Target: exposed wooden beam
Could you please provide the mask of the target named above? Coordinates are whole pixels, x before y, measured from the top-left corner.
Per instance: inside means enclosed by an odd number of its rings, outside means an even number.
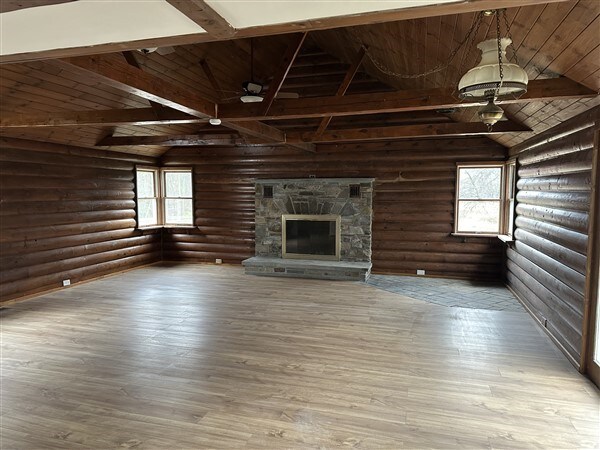
[[[72,70],[88,79],[109,85],[115,88],[161,104],[168,107],[199,118],[217,117],[217,105],[203,98],[191,91],[178,87],[159,77],[147,73],[128,64],[106,58],[101,55],[95,55],[88,57],[79,57],[66,60],[59,60],[54,63],[60,67],[68,70]],[[259,122],[242,121],[232,125],[224,121],[222,125],[245,134],[278,142],[285,139],[285,134],[273,127]]]
[[[45,6],[66,3],[68,3],[76,0],[0,0],[0,13],[4,13],[14,11],[41,6]]]
[[[143,70],[132,51],[124,51],[122,53],[124,57],[128,64],[141,70]],[[156,113],[160,113],[161,112],[163,108],[160,104],[153,101],[149,100],[150,105],[152,108]]]
[[[353,15],[323,18],[280,24],[268,25],[237,30],[235,37],[240,38],[273,35],[303,31],[310,31],[388,22],[446,15],[468,13],[489,9],[498,9],[515,7],[515,0],[464,0],[440,5],[417,6],[408,8],[385,11],[378,11]],[[109,53],[145,48],[184,45],[230,39],[232,37],[218,38],[207,33],[192,34],[153,38],[140,40],[67,48],[55,49],[0,56],[0,64],[62,58],[94,54]],[[569,0],[519,0],[518,6],[524,6],[554,3]]]
[[[249,145],[238,134],[202,134],[200,135],[146,136],[109,136],[102,139],[95,145],[100,146],[145,146],[147,145],[158,146],[228,146]]]
[[[151,108],[133,108],[131,109],[101,110],[83,111],[72,111],[38,114],[25,114],[11,115],[1,114],[0,119],[0,129],[34,127],[84,126],[133,125],[166,125],[177,124],[206,123],[208,119],[202,119],[177,111],[165,108],[157,115],[156,111]]]
[[[336,96],[343,96],[346,92],[349,87],[363,60],[367,49],[363,46],[361,46],[356,55],[353,62],[346,73],[345,76],[336,93]],[[322,119],[320,124],[316,132],[317,137],[318,136],[324,133],[330,122],[333,116],[327,116]]]
[[[392,126],[388,127],[333,130],[327,131],[319,136],[315,136],[313,132],[291,132],[287,134],[288,142],[306,142],[329,143],[363,141],[390,140],[408,138],[419,138],[448,136],[463,137],[504,133],[509,132],[530,132],[529,128],[508,122],[500,122],[494,125],[492,133],[488,132],[487,128],[483,123],[475,122],[468,123],[450,123]]]
[[[313,147],[306,147],[307,144],[322,143],[352,142],[401,139],[408,138],[438,137],[443,136],[463,137],[504,133],[509,132],[530,132],[529,128],[506,121],[496,124],[490,134],[485,125],[480,122],[407,125],[373,128],[347,129],[328,131],[319,136],[315,136],[313,132],[305,132],[289,133],[277,142],[259,142],[241,139],[238,135],[216,134],[150,136],[129,136],[107,137],[98,142],[97,146],[126,146],[149,145],[172,146],[203,146],[226,145],[256,145],[261,146],[284,145],[292,145],[303,150]]]
[[[191,91],[174,85],[169,82],[126,63],[107,58],[101,55],[73,58],[52,62],[60,67],[69,71],[73,71],[88,80],[102,83],[123,91],[200,118],[207,118],[216,116],[216,105]]]
[[[211,36],[219,40],[224,39],[230,39],[234,37],[237,31],[220,15],[203,0],[166,0],[173,6],[201,27]]]
[[[443,108],[470,107],[482,105],[481,103],[470,101],[460,101],[455,95],[455,88],[436,88],[435,89],[407,90],[391,92],[348,95],[340,97],[336,96],[293,99],[283,99],[273,104],[266,116],[261,116],[260,106],[250,105],[219,105],[219,113],[221,118],[228,121],[249,120],[260,118],[269,120],[335,116],[342,116],[396,112],[434,110]],[[528,92],[520,98],[498,102],[502,104],[522,103],[537,101],[568,99],[589,98],[597,96],[596,92],[565,77],[552,79],[534,80],[529,82]]]
[[[285,79],[297,56],[308,33],[295,34],[288,46],[281,60],[280,65],[276,72],[274,73],[273,78],[269,84],[269,88],[261,104],[264,115],[267,113],[285,80]]]
[[[219,99],[223,99],[223,92],[207,61],[203,58],[199,63],[204,72],[212,86],[214,91],[215,91],[216,95]]]

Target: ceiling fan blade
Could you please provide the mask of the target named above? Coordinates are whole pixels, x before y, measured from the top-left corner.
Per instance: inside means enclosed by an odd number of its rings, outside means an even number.
[[[298,93],[292,92],[278,92],[275,98],[286,99],[297,99],[300,97]]]
[[[156,53],[157,53],[164,56],[175,52],[175,48],[171,46],[164,46],[166,47],[161,47],[157,48]]]

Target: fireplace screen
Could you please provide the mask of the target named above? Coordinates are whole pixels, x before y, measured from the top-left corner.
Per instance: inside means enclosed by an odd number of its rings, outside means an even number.
[[[282,257],[287,258],[310,259],[340,260],[340,215],[282,215]]]

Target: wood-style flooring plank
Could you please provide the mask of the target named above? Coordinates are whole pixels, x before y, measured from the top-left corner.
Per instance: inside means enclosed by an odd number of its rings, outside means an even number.
[[[359,283],[246,276],[240,267],[185,264],[160,264],[75,286],[12,305],[2,311],[2,385],[1,426],[2,448],[234,448],[238,449],[333,448],[585,448],[598,446],[599,391],[573,368],[525,312],[491,311],[444,307],[384,291]]]

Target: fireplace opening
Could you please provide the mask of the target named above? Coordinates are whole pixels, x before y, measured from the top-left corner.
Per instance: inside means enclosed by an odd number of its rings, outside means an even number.
[[[340,260],[340,215],[282,215],[282,254],[283,258]]]

